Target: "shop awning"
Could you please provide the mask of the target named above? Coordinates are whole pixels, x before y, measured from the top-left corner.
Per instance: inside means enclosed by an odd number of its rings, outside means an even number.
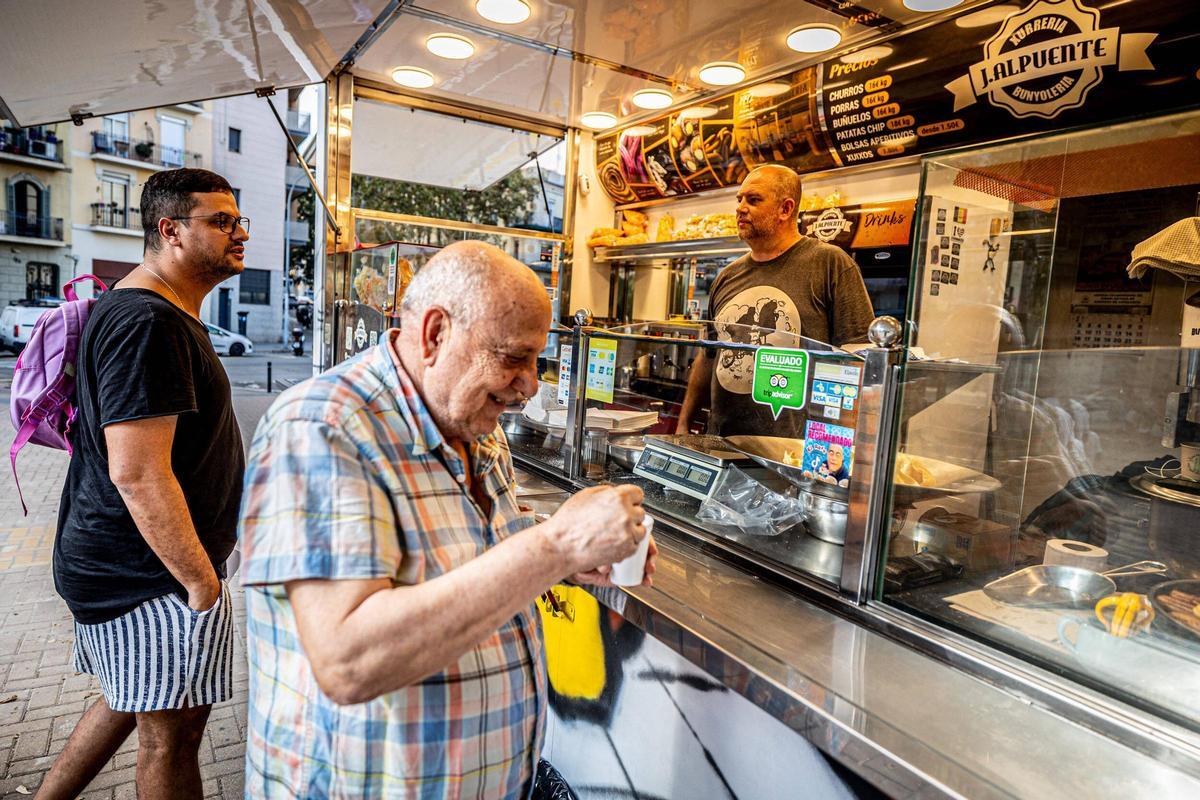
[[[64,121],[76,115],[96,116],[248,93],[266,87],[281,89],[323,81],[383,11],[395,4],[386,0],[194,0],[190,2],[162,2],[158,0],[6,0],[0,30],[0,115],[22,126]]]
[[[0,28],[0,115],[25,126],[244,94],[268,87],[283,89],[322,81],[351,54],[354,74],[387,84],[398,65],[427,69],[434,79],[425,96],[473,103],[562,126],[579,124],[583,111],[602,110],[622,116],[640,113],[627,99],[639,88],[667,88],[677,103],[714,93],[697,76],[702,63],[734,60],[744,66],[748,81],[774,74],[800,62],[826,57],[865,58],[873,54],[862,46],[947,13],[962,14],[965,23],[993,11],[988,0],[968,0],[947,11],[921,14],[898,0],[882,0],[868,12],[862,5],[831,0],[637,0],[534,0],[530,19],[512,26],[487,21],[468,0],[5,0]],[[817,25],[840,31],[840,46],[818,57],[790,51],[783,41],[790,28]],[[451,33],[472,43],[473,57],[457,61],[432,56],[425,45],[433,33]]]

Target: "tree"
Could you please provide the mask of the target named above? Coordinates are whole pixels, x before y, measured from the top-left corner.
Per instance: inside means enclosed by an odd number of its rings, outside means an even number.
[[[537,181],[520,171],[516,171],[481,191],[452,189],[356,174],[352,179],[352,200],[355,207],[449,220],[511,226],[524,222],[530,215],[532,204],[538,193]],[[357,233],[360,240],[378,242],[396,240],[439,246],[464,238],[461,232],[425,226],[363,221]],[[484,236],[485,240],[499,243],[499,236]]]

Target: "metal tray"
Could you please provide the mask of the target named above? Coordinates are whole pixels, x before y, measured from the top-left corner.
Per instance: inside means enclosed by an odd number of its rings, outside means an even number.
[[[1186,640],[1194,644],[1200,643],[1200,631],[1177,621],[1170,616],[1169,611],[1159,599],[1161,595],[1168,594],[1177,588],[1193,594],[1200,594],[1200,580],[1177,580],[1158,584],[1149,593],[1149,599],[1156,613],[1156,626],[1159,620],[1165,620],[1163,626],[1175,636]]]

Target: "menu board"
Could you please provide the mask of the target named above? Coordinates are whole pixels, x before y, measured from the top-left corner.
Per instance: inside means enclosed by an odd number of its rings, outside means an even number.
[[[655,132],[628,148],[628,157],[617,157],[619,134],[598,138],[597,161],[601,183],[617,203],[702,191],[738,182],[746,169],[763,163],[783,163],[802,173],[838,166],[869,163],[911,154],[1200,106],[1200,52],[1193,35],[1200,27],[1200,2],[1167,0],[1033,0],[1001,20],[983,25],[959,24],[970,17],[956,17],[703,104],[720,109],[692,134],[676,124],[688,109],[648,124]]]

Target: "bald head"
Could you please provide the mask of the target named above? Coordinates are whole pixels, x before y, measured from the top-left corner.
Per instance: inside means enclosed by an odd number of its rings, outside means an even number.
[[[418,319],[430,308],[436,306],[446,309],[452,317],[469,326],[481,321],[489,312],[500,319],[517,307],[549,311],[550,303],[545,289],[533,271],[495,246],[480,241],[460,241],[443,248],[419,270],[406,290],[401,303],[401,322]]]
[[[802,179],[794,170],[786,166],[778,164],[768,164],[757,167],[750,172],[744,182],[757,177],[764,187],[769,187],[779,201],[790,199],[795,202],[793,217],[798,213],[802,197]]]

